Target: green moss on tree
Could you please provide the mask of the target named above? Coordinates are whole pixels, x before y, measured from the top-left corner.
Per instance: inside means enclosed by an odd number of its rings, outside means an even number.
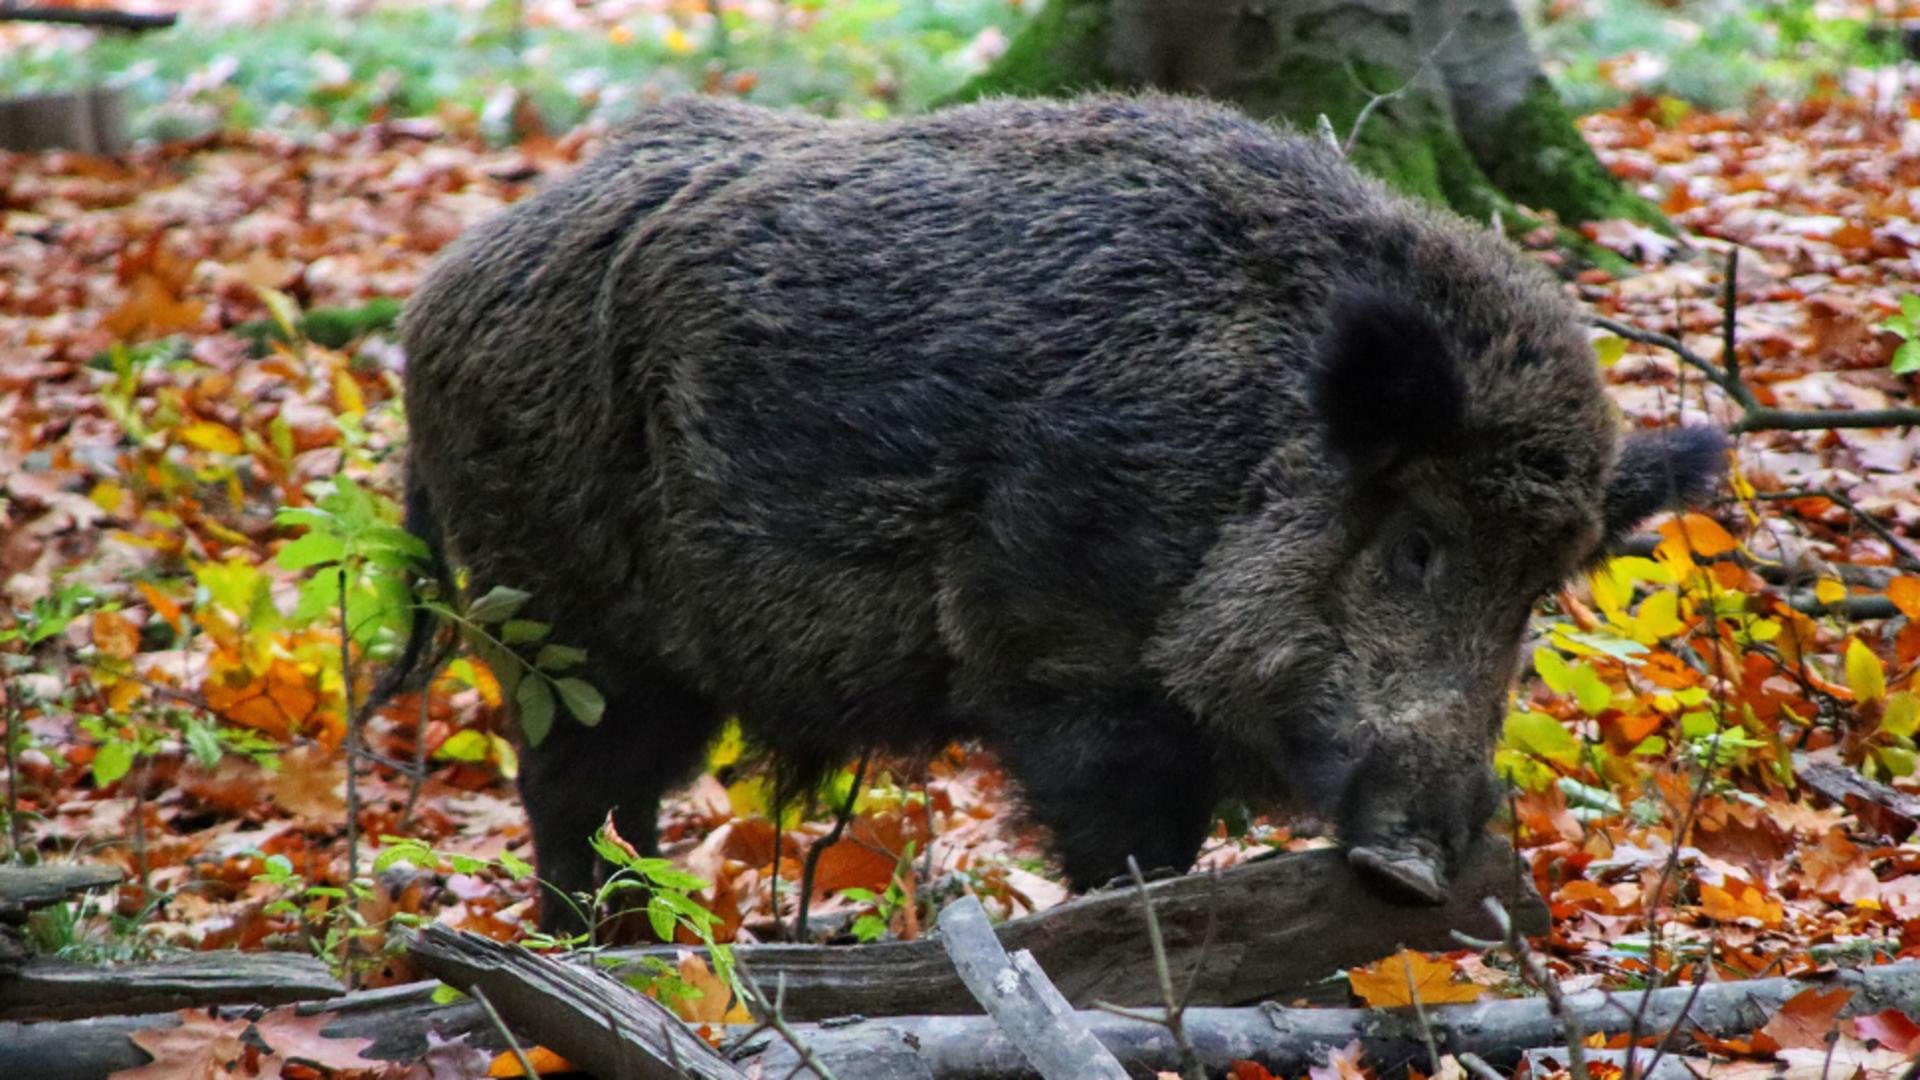
[[[1105,54],[1108,19],[1107,0],[1052,0],[1014,39],[991,67],[965,84],[949,101],[962,102],[998,95],[1033,97],[1061,96],[1116,85],[1107,67]]]
[[[1480,224],[1497,218],[1512,236],[1536,228],[1542,223],[1519,206],[1552,210],[1570,224],[1623,216],[1668,229],[1660,210],[1631,192],[1600,164],[1551,86],[1543,78],[1475,153],[1455,127],[1450,108],[1427,93],[1412,89],[1366,110],[1376,96],[1407,84],[1407,75],[1384,65],[1358,60],[1342,62],[1308,52],[1292,52],[1268,60],[1262,76],[1235,87],[1233,101],[1252,116],[1288,122],[1301,131],[1314,131],[1323,115],[1343,142],[1366,113],[1350,154],[1355,164],[1408,195],[1445,206]],[[1096,88],[1128,88],[1106,65],[1110,0],[1051,0],[988,71],[973,79],[949,100],[959,102],[992,95],[1063,96]],[[1562,237],[1585,261],[1607,262],[1609,255],[1568,229]]]
[[[1581,136],[1574,119],[1545,78],[1537,80],[1524,100],[1508,112],[1496,129],[1485,138],[1478,160],[1493,183],[1513,200],[1532,207],[1552,210],[1562,221],[1572,223],[1625,217],[1667,231],[1671,227],[1658,207],[1630,191],[1620,179],[1607,170]]]

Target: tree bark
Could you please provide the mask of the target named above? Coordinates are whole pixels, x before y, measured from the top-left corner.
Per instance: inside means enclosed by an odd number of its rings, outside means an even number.
[[[1565,225],[1623,216],[1665,228],[1659,209],[1632,193],[1598,161],[1542,73],[1512,0],[1051,0],[994,66],[960,91],[961,100],[996,94],[1046,96],[1100,88],[1157,88],[1234,102],[1256,117],[1284,120],[1311,132],[1324,115],[1357,164],[1407,193],[1446,205],[1479,222],[1498,216],[1511,228],[1535,224],[1514,205],[1553,211]]]

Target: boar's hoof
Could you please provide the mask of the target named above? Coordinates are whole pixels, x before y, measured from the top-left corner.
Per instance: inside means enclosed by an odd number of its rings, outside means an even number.
[[[1405,902],[1438,905],[1448,901],[1449,885],[1443,872],[1430,858],[1417,853],[1362,846],[1349,849],[1348,860],[1397,899]]]

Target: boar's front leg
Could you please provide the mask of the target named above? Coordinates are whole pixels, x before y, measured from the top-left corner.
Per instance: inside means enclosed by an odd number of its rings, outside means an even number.
[[[600,723],[590,728],[565,715],[556,717],[546,737],[537,745],[523,746],[518,784],[532,829],[537,873],[547,885],[570,896],[594,891],[602,878],[602,868],[589,840],[612,810],[621,836],[645,855],[657,853],[656,818],[660,797],[697,767],[702,751],[717,726],[718,714],[709,704],[665,677],[635,677],[617,686],[601,685],[608,703]],[[571,906],[550,893],[541,894],[539,927],[548,932],[587,929]]]
[[[1043,703],[1030,701],[1006,714],[994,746],[1021,791],[1028,818],[1050,830],[1053,849],[1076,892],[1096,888],[1126,874],[1128,855],[1135,858],[1144,874],[1166,869],[1181,874],[1191,867],[1211,820],[1219,786],[1213,746],[1184,710],[1144,692],[1096,699],[1059,697]]]

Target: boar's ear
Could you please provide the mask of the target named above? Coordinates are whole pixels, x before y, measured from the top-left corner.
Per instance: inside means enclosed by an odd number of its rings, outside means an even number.
[[[1674,428],[1632,433],[1622,441],[1604,499],[1606,546],[1612,546],[1643,520],[1661,510],[1703,501],[1719,483],[1726,463],[1727,439],[1721,432],[1706,428]]]
[[[1330,447],[1358,471],[1375,472],[1413,453],[1439,448],[1454,439],[1463,421],[1466,393],[1465,381],[1437,323],[1417,304],[1371,287],[1351,286],[1334,295],[1328,328],[1318,347],[1318,365],[1310,385],[1311,405],[1327,426]]]

